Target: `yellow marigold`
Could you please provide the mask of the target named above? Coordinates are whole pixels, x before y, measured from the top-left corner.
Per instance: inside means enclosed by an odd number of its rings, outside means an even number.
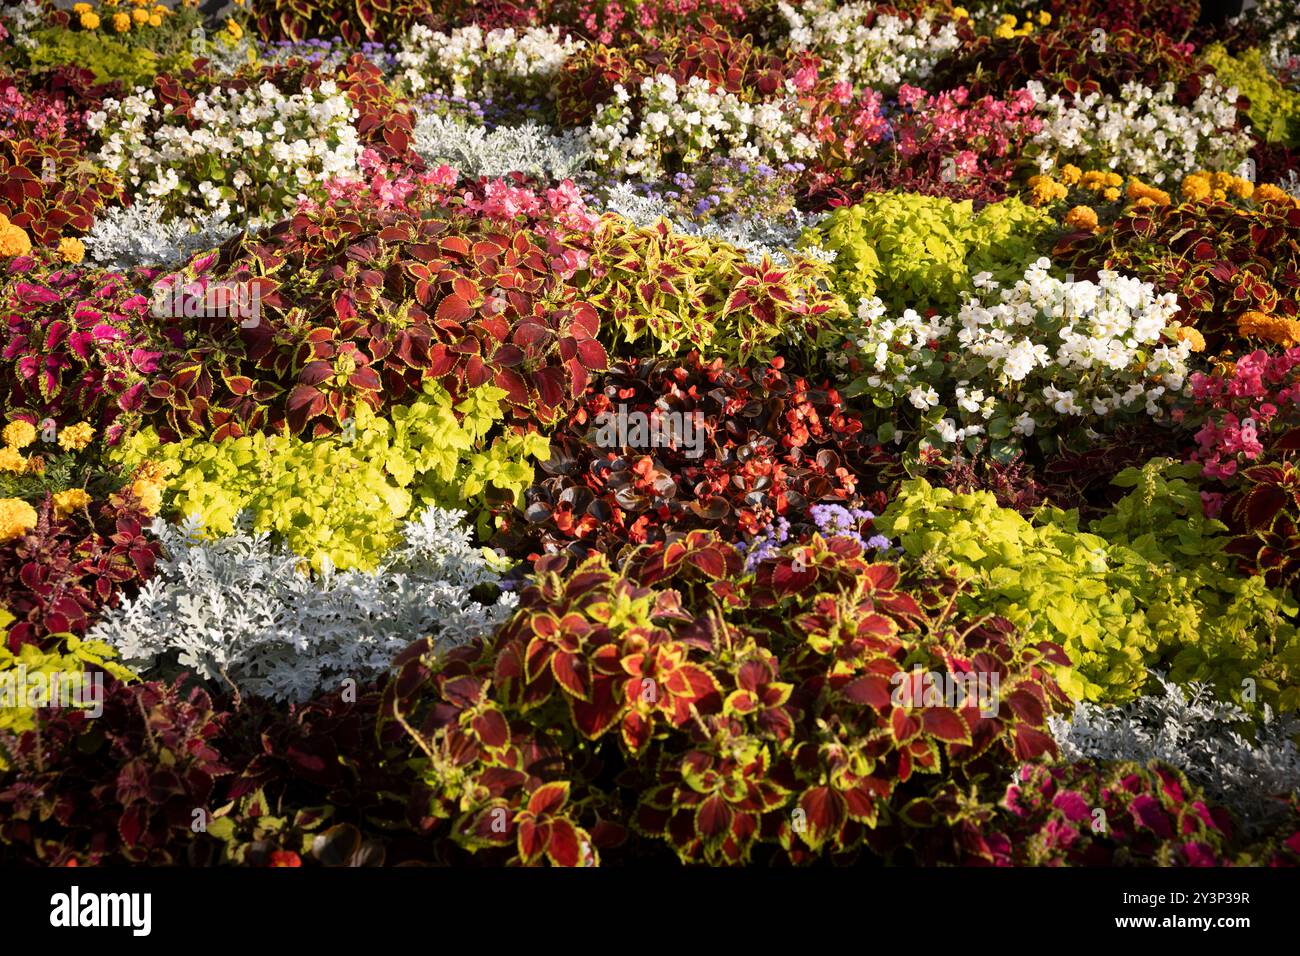
[[[87,30],[95,30],[101,25],[100,17],[96,14],[94,12],[82,14],[79,19],[80,25]]]
[[[124,12],[120,12],[113,15],[112,24],[115,31],[120,33],[129,32],[131,25],[131,17]]]
[[[25,231],[20,227],[10,224],[0,227],[0,258],[7,258],[26,255],[31,251],[31,242]]]
[[[1004,23],[997,26],[993,32],[994,37],[1004,39],[1009,39],[1015,37],[1015,30],[1009,25]]]
[[[952,14],[955,19],[968,19],[970,15],[966,8],[959,6],[953,8]],[[243,4],[243,0],[235,0],[236,4],[242,6]]]
[[[1064,198],[1068,193],[1068,188],[1058,183],[1049,176],[1041,175],[1036,175],[1027,180],[1031,190],[1031,201],[1033,205],[1040,206]]]
[[[1191,351],[1196,353],[1203,352],[1206,346],[1205,338],[1198,330],[1192,327],[1179,325],[1171,328],[1172,333],[1177,341],[1190,343]]]
[[[1292,203],[1294,202],[1293,198],[1288,193],[1276,186],[1271,184],[1261,184],[1255,189],[1253,197],[1256,202],[1269,202]]]
[[[94,436],[94,428],[84,421],[63,428],[58,435],[58,443],[64,449],[70,451],[81,450],[89,444]]]
[[[151,0],[131,0],[132,6],[138,7],[142,7],[147,5]]]
[[[1247,199],[1251,198],[1255,189],[1255,184],[1246,179],[1238,177],[1234,181],[1230,189],[1231,193],[1238,198]]]
[[[1155,205],[1160,206],[1169,205],[1171,201],[1169,194],[1162,190],[1147,185],[1133,177],[1129,183],[1127,190],[1128,199],[1138,205]]]
[[[149,17],[148,22],[150,26],[155,27],[161,26],[162,22],[161,16],[154,14]]]
[[[37,520],[37,514],[30,504],[20,499],[8,498],[0,500],[0,543],[7,542],[19,537],[36,526]]]
[[[1181,185],[1181,193],[1184,199],[1193,202],[1204,200],[1211,194],[1211,185],[1203,174],[1195,173],[1184,178]]]
[[[75,14],[80,15],[90,12],[94,9],[91,4],[82,2],[73,5],[72,9]]]
[[[0,448],[0,471],[18,474],[23,474],[27,469],[28,462],[17,449],[11,446]]]
[[[1121,194],[1119,189],[1115,187],[1107,187],[1103,193],[1103,197],[1108,201],[1116,201],[1120,199]]]
[[[163,485],[155,482],[138,479],[132,485],[132,493],[138,500],[144,511],[151,515],[157,515],[161,509]]]
[[[226,25],[226,30],[237,40],[243,36],[243,31],[239,24],[232,18],[228,18]]]
[[[1040,11],[1037,16],[1038,22],[1040,25],[1045,26],[1050,25],[1052,21],[1052,15],[1046,11]]]
[[[1061,181],[1067,185],[1074,185],[1080,182],[1082,175],[1082,171],[1076,166],[1072,164],[1066,164],[1061,168],[1060,173]]]
[[[57,248],[58,253],[64,262],[75,264],[83,262],[85,255],[85,247],[81,240],[71,237],[61,238]]]
[[[117,8],[119,0],[102,0],[103,6],[111,8]]]
[[[75,511],[87,507],[92,501],[91,496],[83,489],[70,489],[53,494],[53,500],[56,516],[60,518],[66,518]]]
[[[1279,344],[1288,348],[1300,343],[1300,321],[1289,319],[1252,310],[1244,313],[1237,319],[1237,329],[1242,336],[1258,338]]]
[[[1075,228],[1092,232],[1098,228],[1098,220],[1096,212],[1090,207],[1085,205],[1079,205],[1070,209],[1065,217],[1066,224]]]
[[[149,19],[149,13],[145,10],[141,9],[138,7],[130,12],[131,17],[134,23],[138,25],[143,25],[147,23]]]
[[[3,430],[3,439],[6,444],[18,449],[24,448],[31,444],[35,441],[37,433],[35,426],[24,420],[19,419],[9,423]]]
[[[1221,189],[1226,191],[1232,184],[1235,178],[1232,174],[1220,171],[1212,174],[1213,183],[1216,189]]]

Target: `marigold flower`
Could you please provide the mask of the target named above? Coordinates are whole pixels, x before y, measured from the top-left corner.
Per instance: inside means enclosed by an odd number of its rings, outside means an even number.
[[[1052,177],[1043,175],[1035,175],[1028,180],[1028,184],[1031,190],[1031,204],[1038,206],[1045,205],[1054,201],[1065,198],[1068,194],[1068,188],[1055,181]]]
[[[100,17],[96,14],[94,12],[82,14],[79,19],[80,25],[87,30],[95,30],[101,25]]]
[[[1104,190],[1103,197],[1108,201],[1116,201],[1120,199],[1121,194],[1119,189],[1115,187],[1109,187]]]
[[[0,229],[0,258],[7,258],[26,255],[31,251],[31,242],[26,232],[21,228],[6,222]]]
[[[63,237],[59,242],[57,249],[59,255],[65,262],[73,264],[81,263],[85,256],[85,247],[83,242],[79,239],[71,237]]]
[[[1147,185],[1133,177],[1129,183],[1127,190],[1127,198],[1136,205],[1143,206],[1153,205],[1160,206],[1170,205],[1171,199],[1167,192]]]
[[[161,16],[154,14],[149,17],[148,22],[150,26],[155,27],[161,26],[162,22]]]
[[[31,444],[35,441],[37,433],[35,426],[24,420],[19,419],[11,422],[5,427],[2,434],[5,444],[18,449],[24,448]]]
[[[1076,166],[1072,164],[1066,164],[1061,168],[1060,173],[1061,181],[1067,185],[1074,185],[1080,182],[1082,175],[1082,171]]]
[[[1286,192],[1273,184],[1261,184],[1254,190],[1253,199],[1257,202],[1276,202],[1294,204],[1294,199]]]
[[[137,7],[137,9],[132,10],[130,16],[134,23],[138,25],[143,25],[147,23],[149,18],[149,13],[146,11]]]
[[[229,18],[226,23],[226,30],[232,35],[235,40],[239,40],[243,35],[243,31],[239,24],[232,18]]]
[[[1247,199],[1251,198],[1255,189],[1255,185],[1249,180],[1242,178],[1236,177],[1229,191],[1238,198]]]
[[[1091,207],[1084,205],[1079,205],[1070,209],[1065,217],[1065,223],[1077,229],[1093,232],[1098,229],[1098,218],[1096,213]]]
[[[82,2],[73,5],[72,12],[80,16],[93,10],[92,4]]]
[[[17,449],[11,446],[0,448],[0,471],[21,474],[26,473],[28,462]]]
[[[1244,313],[1237,319],[1237,331],[1243,336],[1257,338],[1276,343],[1288,348],[1300,344],[1300,321],[1252,310]]]
[[[53,494],[53,500],[56,516],[60,518],[66,518],[75,511],[87,507],[93,500],[89,494],[83,489],[70,489]]]
[[[1198,172],[1187,176],[1183,180],[1181,186],[1181,194],[1187,201],[1196,202],[1206,199],[1211,194],[1211,187],[1206,177]]]
[[[1190,343],[1190,350],[1195,353],[1204,352],[1207,343],[1200,331],[1191,326],[1172,326],[1171,331],[1177,341]]]
[[[58,438],[58,443],[64,449],[70,451],[80,450],[87,446],[94,437],[94,428],[86,422],[81,422],[61,429]]]
[[[8,498],[0,500],[0,543],[8,542],[17,538],[34,528],[37,522],[37,514],[30,504],[20,499]]]
[[[120,12],[113,15],[112,21],[112,25],[115,31],[119,33],[129,32],[131,25],[131,18],[126,12]]]
[[[161,508],[163,486],[155,482],[142,479],[137,479],[131,486],[132,493],[138,500],[142,509],[149,515],[157,515]]]

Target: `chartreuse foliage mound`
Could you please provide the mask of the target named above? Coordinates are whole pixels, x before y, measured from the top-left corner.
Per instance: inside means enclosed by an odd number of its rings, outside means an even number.
[[[1223,550],[1229,539],[1222,524],[1204,517],[1196,487],[1189,479],[1198,469],[1157,461],[1121,472],[1114,483],[1133,489],[1087,532],[1080,527],[1078,513],[1045,506],[1031,518],[999,506],[991,492],[959,493],[912,480],[876,523],[882,533],[895,537],[909,556],[967,579],[970,587],[959,599],[966,614],[1001,614],[1032,636],[1061,643],[1072,663],[1058,674],[1062,686],[1074,699],[1118,704],[1133,699],[1149,687],[1149,668],[1170,672],[1175,681],[1204,680],[1249,709],[1259,700],[1288,711],[1299,707],[1300,644],[1294,623],[1296,606],[1283,592],[1269,589],[1260,577],[1238,577]]]
[[[1040,254],[1037,242],[1054,226],[1050,216],[1013,198],[987,205],[976,213],[972,202],[906,193],[869,194],[855,205],[838,208],[804,238],[808,242],[836,252],[836,288],[849,299],[876,295],[891,309],[955,311],[975,275],[988,271],[1001,283],[1011,285]]]
[[[373,568],[377,559],[395,543],[398,524],[416,504],[477,508],[484,525],[487,493],[519,498],[535,477],[532,462],[549,455],[547,440],[536,432],[487,435],[502,420],[502,390],[484,384],[456,405],[442,387],[429,382],[417,402],[391,409],[391,418],[378,417],[365,406],[358,406],[356,421],[339,435],[309,440],[259,433],[214,443],[194,438],[161,445],[152,429],[131,438],[114,457],[128,468],[150,459],[164,463],[173,512],[200,516],[210,533],[229,533],[240,510],[252,512],[252,531],[274,533],[318,570],[326,558],[337,568]]]

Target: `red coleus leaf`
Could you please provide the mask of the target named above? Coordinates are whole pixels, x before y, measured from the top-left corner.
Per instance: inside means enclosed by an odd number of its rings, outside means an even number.
[[[439,323],[448,322],[460,325],[465,323],[474,315],[474,311],[463,297],[454,293],[444,297],[438,304],[435,314],[435,318]]]
[[[924,709],[922,716],[922,725],[925,733],[942,741],[968,744],[972,743],[970,729],[959,713],[949,708],[932,707]]]
[[[537,788],[530,796],[527,806],[529,812],[539,817],[556,813],[564,806],[568,799],[570,790],[570,785],[568,781],[557,781],[544,784]]]

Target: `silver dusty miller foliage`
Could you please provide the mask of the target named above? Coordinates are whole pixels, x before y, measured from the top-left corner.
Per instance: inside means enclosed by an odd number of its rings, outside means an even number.
[[[429,113],[421,117],[413,129],[413,147],[428,163],[447,163],[472,179],[482,176],[497,178],[513,172],[521,172],[542,180],[559,181],[573,178],[589,162],[590,154],[583,135],[570,131],[557,136],[542,126],[531,122],[515,127],[500,127],[490,131],[484,127],[471,124],[458,117]]]
[[[118,648],[124,663],[143,673],[178,665],[213,681],[232,684],[244,694],[298,703],[322,690],[339,688],[346,677],[359,680],[385,672],[394,656],[422,636],[432,635],[440,648],[450,648],[489,632],[510,616],[518,598],[507,592],[487,607],[470,597],[471,588],[498,580],[482,553],[471,545],[463,512],[430,508],[403,527],[403,540],[375,571],[338,571],[328,566],[315,578],[299,571],[300,558],[263,534],[251,534],[242,520],[233,534],[206,541],[196,517],[175,525],[157,519],[150,528],[164,550],[155,575],[135,598],[108,612],[92,634]]]
[[[139,201],[130,207],[117,207],[100,214],[84,241],[91,258],[104,267],[123,270],[138,266],[161,267],[180,266],[196,254],[216,247],[243,230],[243,226],[216,214],[202,220],[179,218],[164,222],[164,209],[154,201]]]
[[[1070,719],[1051,717],[1050,724],[1064,760],[1149,761],[1156,758],[1181,769],[1212,798],[1232,809],[1248,832],[1257,832],[1287,815],[1286,797],[1300,790],[1300,755],[1294,739],[1300,729],[1300,722],[1292,717],[1276,717],[1266,705],[1260,722],[1253,726],[1252,718],[1235,704],[1217,699],[1208,685],[1192,682],[1183,689],[1156,673],[1164,694],[1143,697],[1123,707],[1105,707],[1081,702]]]

